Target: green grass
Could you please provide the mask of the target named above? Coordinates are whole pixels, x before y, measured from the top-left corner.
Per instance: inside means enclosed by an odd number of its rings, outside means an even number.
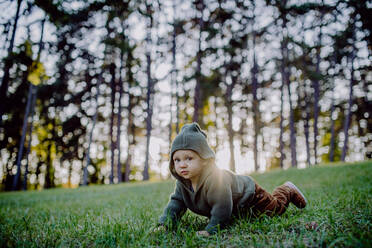
[[[0,193],[0,247],[153,247],[265,247],[269,246],[290,247],[296,246],[303,247],[372,247],[372,160],[360,163],[325,165],[302,170],[291,169],[286,171],[277,171],[253,176],[257,182],[270,192],[277,186],[288,180],[292,181],[302,189],[310,204],[303,210],[296,209],[292,204],[283,216],[270,218],[265,216],[257,219],[240,219],[223,231],[208,238],[196,237],[195,232],[202,229],[209,222],[206,218],[197,216],[188,211],[176,231],[167,233],[150,233],[167,202],[174,185],[174,181],[139,183],[103,186],[93,186],[76,189],[56,189],[43,191]],[[307,226],[312,222],[316,222],[318,227],[313,230]]]

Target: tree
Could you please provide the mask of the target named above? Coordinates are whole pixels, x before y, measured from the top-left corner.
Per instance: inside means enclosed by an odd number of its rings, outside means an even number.
[[[116,67],[114,63],[110,63],[109,69],[111,77],[110,83],[111,93],[111,106],[110,127],[110,138],[111,146],[110,144],[111,150],[111,165],[110,180],[110,184],[114,184],[114,177],[115,157],[115,151],[116,147],[115,146],[116,144],[115,140],[117,137],[115,138],[114,131],[115,111],[116,90],[117,89],[116,84],[116,76],[115,78],[116,72]]]
[[[291,158],[291,163],[292,167],[297,167],[296,136],[293,108],[291,96],[292,96],[290,86],[290,66],[288,62],[288,57],[289,53],[288,48],[288,30],[286,30],[287,26],[287,19],[286,14],[284,11],[282,18],[282,27],[283,37],[281,49],[282,59],[281,64],[282,62],[282,69],[281,73],[283,86],[285,84],[287,87],[289,105],[290,105],[290,136]],[[286,1],[285,0],[284,6],[286,5]],[[287,32],[286,34],[284,33]]]
[[[345,161],[346,156],[348,147],[349,131],[348,133],[351,120],[351,116],[352,114],[351,110],[353,103],[353,87],[355,83],[355,78],[354,73],[355,75],[355,70],[354,63],[356,55],[355,56],[356,51],[355,46],[355,16],[352,16],[351,22],[349,28],[350,28],[351,36],[351,43],[350,41],[351,49],[351,53],[348,57],[350,62],[350,75],[349,92],[348,107],[346,117],[344,121],[344,143],[341,158],[342,161]]]
[[[199,31],[198,46],[198,51],[196,57],[197,65],[195,75],[196,82],[194,92],[194,105],[193,122],[199,122],[200,117],[201,101],[201,83],[202,75],[201,71],[202,61],[203,52],[201,47],[202,41],[202,34],[204,30],[204,21],[203,19],[204,15],[203,15],[205,7],[204,2],[204,0],[198,0],[194,2],[194,3],[198,12]]]
[[[283,131],[284,133],[283,124],[283,112],[284,90],[285,86],[287,87],[288,97],[290,108],[290,118],[289,122],[290,128],[290,137],[291,159],[291,163],[292,167],[297,167],[296,146],[296,138],[294,118],[292,102],[291,98],[290,81],[290,69],[288,45],[289,41],[289,35],[287,26],[289,10],[288,1],[267,1],[278,9],[279,14],[278,19],[281,23],[281,33],[282,37],[281,44],[281,54],[280,69],[282,84],[280,87],[281,94],[280,127],[280,155],[281,153],[280,161],[280,165],[283,169],[283,162],[284,156],[283,149],[284,145],[283,140]]]
[[[16,166],[17,166],[17,172],[14,178],[13,183],[13,190],[16,190],[18,186],[18,181],[21,175],[21,159],[23,158],[23,154],[24,144],[26,136],[28,123],[28,119],[30,111],[33,119],[34,107],[34,103],[36,99],[36,95],[37,85],[43,80],[45,80],[45,70],[43,64],[40,63],[40,55],[43,47],[43,43],[42,39],[43,39],[45,19],[42,21],[41,36],[40,34],[39,49],[37,56],[36,61],[32,63],[32,64],[28,72],[27,78],[29,82],[29,87],[27,101],[23,123],[21,140],[20,140]],[[25,181],[26,186],[27,174],[27,163],[26,165],[25,173],[24,177]],[[30,133],[29,137],[30,141],[32,133]],[[28,153],[27,151],[26,157],[28,157]],[[28,148],[29,151],[29,145]]]
[[[97,120],[99,106],[98,102],[98,98],[100,95],[100,90],[99,88],[102,80],[102,76],[100,75],[99,79],[97,80],[96,89],[96,94],[95,98],[96,106],[96,110],[93,117],[91,129],[89,133],[88,143],[88,147],[85,156],[85,165],[83,168],[83,180],[82,185],[86,186],[88,183],[88,167],[90,164],[91,159],[90,158],[90,153],[93,135],[93,133]]]
[[[173,105],[173,98],[174,92],[175,90],[176,100],[176,133],[180,132],[179,131],[179,93],[177,75],[177,63],[176,59],[177,41],[176,43],[177,35],[177,26],[179,26],[179,24],[176,15],[177,14],[176,9],[177,11],[176,1],[173,1],[172,10],[173,8],[173,21],[172,42],[172,49],[171,47],[172,55],[172,63],[171,80],[170,85],[171,83],[170,100],[170,112],[169,133],[169,143],[170,145],[172,141],[173,121],[173,109],[172,111]]]
[[[136,127],[134,123],[134,119],[133,108],[138,104],[139,100],[136,96],[131,93],[131,88],[135,87],[139,84],[135,79],[134,75],[133,70],[136,66],[139,66],[139,61],[134,58],[133,53],[135,46],[130,46],[128,47],[126,63],[125,65],[127,73],[126,72],[127,91],[128,103],[126,109],[128,121],[127,128],[127,140],[128,138],[127,147],[127,158],[125,163],[125,167],[124,182],[128,182],[130,178],[129,177],[131,169],[132,157],[133,152],[136,141],[135,132],[136,134]]]
[[[258,76],[259,70],[257,62],[256,51],[256,44],[258,37],[257,31],[255,29],[254,25],[256,21],[256,13],[255,15],[256,8],[255,1],[252,1],[252,16],[249,21],[252,27],[251,29],[252,41],[252,46],[251,48],[253,52],[252,59],[251,77],[252,85],[252,91],[253,99],[252,106],[253,112],[254,134],[253,150],[254,158],[254,165],[255,171],[259,171],[258,156],[258,138],[260,134],[261,124],[260,124],[259,101],[257,93],[259,87],[258,82]]]
[[[146,2],[146,10],[147,24],[146,47],[146,55],[147,67],[146,71],[147,75],[147,87],[146,104],[147,108],[146,113],[147,113],[146,122],[146,151],[145,164],[143,172],[143,180],[149,180],[149,149],[152,126],[153,102],[154,82],[152,78],[151,71],[151,50],[152,44],[151,33],[153,26],[153,18],[152,14],[153,10],[151,6]]]
[[[15,36],[17,28],[19,17],[20,8],[22,3],[22,0],[17,0],[17,8],[16,13],[14,18],[14,22],[12,32],[11,38],[9,43],[8,52],[7,58],[5,59],[4,74],[2,80],[2,82],[0,88],[0,99],[6,99],[7,95],[7,92],[9,84],[10,76],[9,71],[12,65],[12,56],[14,44]],[[2,122],[4,111],[4,101],[0,106],[0,129],[2,126]]]

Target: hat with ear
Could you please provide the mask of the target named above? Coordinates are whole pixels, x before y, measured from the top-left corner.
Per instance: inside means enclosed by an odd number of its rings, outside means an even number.
[[[178,150],[192,150],[199,154],[200,157],[204,159],[215,158],[215,154],[214,153],[208,144],[207,140],[207,136],[205,132],[201,130],[200,126],[196,123],[189,124],[185,124],[182,128],[180,132],[173,141],[172,143],[170,155],[171,161],[170,159],[170,164],[172,164],[173,156],[174,152]]]

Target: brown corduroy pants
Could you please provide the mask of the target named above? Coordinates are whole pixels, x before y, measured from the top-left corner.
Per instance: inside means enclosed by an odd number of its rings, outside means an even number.
[[[251,202],[251,210],[254,215],[257,216],[264,213],[270,216],[283,214],[286,210],[288,206],[291,201],[291,190],[287,185],[282,185],[274,189],[273,193],[271,194],[266,191],[260,186],[256,182],[255,187],[256,187],[255,194]]]

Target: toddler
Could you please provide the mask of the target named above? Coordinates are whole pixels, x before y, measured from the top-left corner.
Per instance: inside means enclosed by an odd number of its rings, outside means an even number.
[[[248,214],[258,215],[264,213],[270,216],[283,214],[291,201],[297,208],[304,208],[307,202],[304,196],[298,188],[292,183],[288,182],[276,188],[272,194],[270,194],[257,184],[251,177],[247,176],[237,175],[227,170],[218,169],[215,164],[215,155],[207,143],[207,136],[201,129],[197,123],[185,124],[182,129],[173,142],[171,148],[169,169],[172,175],[177,179],[174,193],[170,196],[170,200],[159,220],[159,225],[154,231],[159,231],[164,230],[168,227],[177,223],[188,208],[195,213],[209,218],[209,222],[204,230],[197,232],[198,235],[204,236],[208,236],[217,232],[218,228],[224,228],[231,220],[233,216],[239,217]]]

